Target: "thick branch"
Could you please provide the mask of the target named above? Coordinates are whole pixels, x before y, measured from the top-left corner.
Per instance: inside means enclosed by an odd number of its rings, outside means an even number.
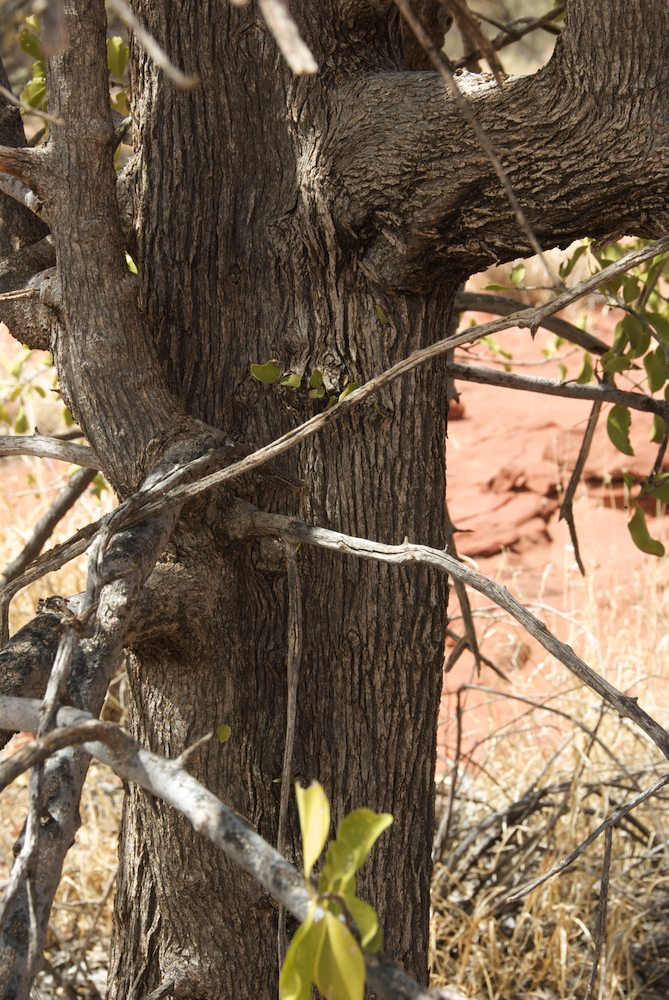
[[[43,458],[50,458],[87,468],[98,470],[100,463],[92,448],[61,439],[35,434],[30,436],[14,436],[10,435],[0,436],[0,457],[27,455]]]
[[[83,743],[82,750],[107,764],[126,780],[133,782],[186,816],[196,830],[229,856],[301,921],[305,920],[312,898],[305,885],[303,876],[291,865],[247,823],[190,775],[180,759],[170,760],[141,748],[117,726],[100,724],[88,714],[69,708],[60,708],[56,725],[71,727],[83,725],[93,729],[93,741]],[[386,1000],[465,1000],[457,990],[425,990],[382,953],[365,957],[368,985]],[[0,727],[15,719],[25,730],[36,730],[39,722],[40,702],[0,697]],[[23,753],[35,762],[44,753],[39,744]],[[5,766],[8,777],[15,769],[10,760]],[[58,743],[57,729],[52,742]]]
[[[532,77],[506,81],[502,90],[471,74],[458,80],[501,163],[534,233],[545,247],[563,244],[585,234],[602,237],[615,233],[657,235],[667,229],[669,177],[669,73],[664,48],[669,16],[665,0],[630,5],[623,0],[608,0],[589,7],[584,0],[572,0],[567,26],[549,67]],[[386,74],[356,78],[343,89],[333,134],[318,152],[322,189],[338,225],[357,240],[363,267],[374,281],[402,289],[419,290],[429,287],[443,269],[459,267],[467,273],[528,252],[528,241],[511,212],[489,161],[455,107],[438,74]]]

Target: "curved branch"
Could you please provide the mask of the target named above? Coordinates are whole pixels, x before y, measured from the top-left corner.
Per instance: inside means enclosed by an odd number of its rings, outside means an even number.
[[[180,760],[170,760],[142,748],[128,735],[113,723],[102,724],[86,713],[69,708],[61,708],[56,717],[57,726],[71,729],[64,739],[57,728],[51,736],[24,749],[18,767],[31,766],[68,739],[80,741],[79,726],[86,726],[83,734],[92,740],[82,743],[82,750],[107,764],[125,779],[135,783],[185,816],[197,832],[208,839],[260,883],[272,897],[280,902],[301,921],[306,918],[312,899],[302,875],[235,812],[223,803],[191,775]],[[382,953],[365,956],[368,985],[385,1000],[466,1000],[458,990],[425,990]],[[0,727],[13,719],[24,729],[35,731],[39,722],[40,701],[0,697]],[[11,758],[1,766],[0,782],[9,781],[18,768]]]
[[[30,436],[18,436],[8,435],[0,436],[0,458],[25,455],[43,458],[49,458],[97,471],[100,466],[98,458],[90,447],[53,437],[34,434]]]

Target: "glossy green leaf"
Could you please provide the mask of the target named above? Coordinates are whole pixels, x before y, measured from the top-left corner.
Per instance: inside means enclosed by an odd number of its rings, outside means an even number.
[[[362,1000],[365,980],[364,961],[360,948],[346,925],[330,912],[326,911],[321,922],[324,928],[314,971],[314,980],[317,987],[327,1000]]]
[[[659,346],[656,350],[648,353],[644,358],[643,363],[647,375],[650,392],[654,393],[663,387],[669,375],[663,346]]]
[[[667,425],[664,419],[656,413],[653,418],[653,426],[650,438],[651,442],[659,444],[663,439],[666,432]]]
[[[107,39],[107,64],[109,72],[114,79],[121,82],[128,63],[129,53],[129,49],[120,36],[115,36]]]
[[[633,516],[628,525],[629,532],[637,548],[646,553],[660,557],[665,554],[665,549],[663,544],[650,536],[643,510],[637,506]]]
[[[316,389],[320,388],[323,384],[323,376],[321,371],[316,367],[311,373],[309,380],[309,389]]]
[[[298,782],[295,787],[302,839],[303,849],[303,858],[305,877],[309,879],[314,866],[324,848],[330,826],[330,807],[328,799],[321,785],[317,782],[313,782],[306,790]]]
[[[582,369],[576,380],[578,384],[587,384],[591,382],[593,377],[593,367],[590,355],[586,353],[584,356]]]
[[[629,432],[631,423],[631,416],[628,408],[620,405],[615,405],[611,410],[608,416],[607,423],[607,431],[610,439],[617,449],[623,453],[630,456],[634,455],[629,436]]]
[[[302,382],[302,375],[294,372],[290,372],[280,380],[279,385],[282,387],[294,389],[299,389]]]
[[[230,738],[232,734],[232,728],[227,724],[223,723],[217,727],[215,733],[218,740],[220,744],[225,744]]]
[[[322,932],[313,926],[313,918],[310,912],[306,920],[302,923],[295,933],[287,950],[279,981],[279,1000],[311,1000],[311,986],[313,979],[313,969],[317,952],[317,947]]]
[[[281,369],[277,362],[273,360],[269,360],[264,364],[251,364],[250,369],[251,375],[260,382],[266,385],[273,385],[281,378]]]
[[[621,325],[626,335],[630,348],[628,354],[629,358],[635,358],[640,357],[647,351],[650,344],[650,331],[647,326],[640,322],[635,316],[627,315],[623,320]]]

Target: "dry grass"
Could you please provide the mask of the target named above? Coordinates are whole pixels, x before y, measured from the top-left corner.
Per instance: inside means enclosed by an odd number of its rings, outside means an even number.
[[[516,902],[508,900],[512,893],[568,856],[602,821],[666,771],[659,753],[626,721],[603,708],[558,665],[545,657],[531,668],[514,671],[510,687],[483,677],[453,696],[461,708],[460,755],[456,754],[455,722],[449,721],[450,762],[440,788],[442,833],[447,822],[453,777],[456,783],[448,832],[439,852],[433,885],[432,949],[435,984],[456,984],[469,996],[489,1000],[575,1000],[585,997],[591,972],[599,904],[604,838],[600,837],[567,870]],[[614,827],[605,940],[593,997],[658,1000],[669,995],[669,936],[666,927],[669,904],[668,796],[661,792]],[[542,612],[548,623],[621,688],[636,695],[661,724],[667,722],[666,676],[660,656],[666,650],[668,603],[662,579],[662,563],[649,562],[645,576],[626,581],[624,589],[607,591],[598,601],[594,580],[574,591],[580,597],[568,619]],[[520,644],[524,639],[509,625],[509,638]]]
[[[506,663],[527,664],[513,670],[511,687],[484,676],[462,692],[461,752],[454,771],[455,724],[452,716],[444,723],[451,752],[439,790],[440,816],[448,807],[452,777],[457,775],[449,829],[434,873],[432,935],[435,984],[456,982],[467,995],[484,1000],[569,1000],[584,997],[591,969],[602,868],[603,839],[598,840],[563,876],[551,880],[519,902],[507,902],[508,894],[566,856],[599,822],[662,772],[660,757],[627,723],[605,712],[555,664],[542,659],[526,662],[523,635],[494,611],[479,617],[491,654],[506,649]],[[614,829],[606,939],[595,997],[653,1000],[669,996],[669,883],[666,797],[657,796]],[[92,764],[82,802],[82,826],[67,860],[51,923],[47,954],[51,969],[39,979],[42,996],[94,997],[104,992],[122,788],[117,778],[101,765]],[[661,722],[668,719],[665,670],[668,607],[661,564],[648,559],[643,572],[617,591],[608,580],[592,578],[584,582],[565,569],[563,602],[568,618],[542,613],[548,623],[623,689],[633,691]],[[52,464],[24,461],[12,472],[11,487],[2,494],[5,530],[0,549],[0,564],[10,558],[28,535],[35,507],[25,508],[25,491],[35,483],[43,490],[39,504],[47,504],[66,472]],[[0,879],[5,877],[25,810],[26,781],[19,781],[3,794],[0,816]],[[81,561],[18,596],[12,621],[15,628],[32,616],[37,598],[51,592],[71,593],[83,588],[85,567]],[[99,502],[88,496],[62,529],[59,538],[101,513]],[[507,698],[509,693],[563,712],[559,715]],[[522,577],[516,578],[512,589],[522,592]]]

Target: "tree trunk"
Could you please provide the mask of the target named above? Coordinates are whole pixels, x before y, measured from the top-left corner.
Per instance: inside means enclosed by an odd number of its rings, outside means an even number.
[[[173,392],[190,413],[242,441],[265,443],[325,405],[301,392],[260,385],[249,374],[249,364],[275,357],[286,370],[323,373],[328,390],[340,391],[346,377],[362,382],[445,330],[459,273],[431,295],[389,297],[361,273],[344,234],[337,232],[318,176],[328,131],[338,111],[326,80],[292,79],[255,9],[227,5],[142,2],[137,9],[174,60],[203,79],[200,91],[179,93],[136,51],[134,65],[141,156],[138,177],[138,263],[145,311]],[[304,781],[319,779],[332,799],[334,822],[360,804],[394,813],[397,821],[372,856],[364,891],[381,911],[387,951],[424,982],[426,967],[436,728],[440,697],[446,597],[445,582],[426,570],[347,562],[344,556],[299,552],[306,628],[300,679],[294,774]],[[287,616],[284,554],[279,543],[232,543],[226,536],[226,500],[219,495],[192,511],[169,556],[194,582],[177,641],[137,646],[130,667],[132,730],[147,746],[173,755],[222,721],[232,726],[232,739],[223,747],[211,743],[201,754],[195,773],[271,840],[276,838],[285,725]],[[275,996],[277,987],[276,911],[272,901],[176,817],[132,790],[124,811],[110,997],[136,1000],[170,979],[182,997]],[[383,541],[419,540],[443,546],[445,375],[437,364],[396,384],[385,396],[291,456],[292,470],[307,482],[300,497],[247,483],[246,494],[262,505]],[[373,38],[365,37],[364,67],[388,69],[398,40],[386,33],[375,54]],[[333,38],[318,34],[318,24],[305,31],[322,62]]]

